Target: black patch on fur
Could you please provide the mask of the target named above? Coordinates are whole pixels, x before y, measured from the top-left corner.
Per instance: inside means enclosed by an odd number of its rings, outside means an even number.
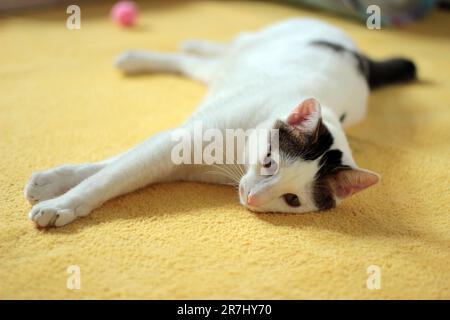
[[[343,152],[337,149],[331,149],[325,153],[318,163],[320,168],[316,174],[315,180],[321,180],[330,176],[334,174],[339,170],[345,168],[350,168],[342,164],[342,158]]]
[[[347,114],[345,113],[344,113],[340,116],[339,120],[342,124],[343,123],[345,119]]]
[[[362,76],[368,79],[369,75],[369,70],[366,59],[364,56],[358,53],[339,44],[323,40],[318,40],[311,42],[314,45],[322,46],[331,49],[336,52],[343,53],[347,52],[353,56],[357,62],[358,69]]]
[[[295,159],[300,159],[308,161],[317,159],[327,151],[331,146],[333,144],[334,138],[324,124],[320,120],[319,122],[316,134],[312,135],[300,132],[300,130],[296,129],[280,120],[278,120],[275,124],[274,128],[279,130],[279,149],[281,153],[290,158]]]
[[[407,59],[403,58],[392,58],[386,60],[378,61],[374,61],[367,58],[369,69],[369,73],[368,82],[371,89],[375,89],[384,85],[410,81],[416,79],[416,68],[415,64],[411,61]]]
[[[326,47],[340,53],[346,52],[352,55],[356,59],[359,71],[366,79],[371,89],[374,89],[387,84],[410,81],[416,78],[416,66],[411,60],[403,58],[395,58],[379,61],[375,61],[362,54],[335,43],[323,40],[317,40],[310,43],[316,45]]]
[[[320,210],[327,210],[332,208],[336,206],[336,202],[334,196],[334,192],[330,185],[330,179],[338,172],[342,170],[347,170],[351,167],[342,164],[342,158],[343,152],[337,149],[333,149],[326,152],[322,157],[319,162],[319,166],[320,168],[316,174],[315,179],[313,190],[313,197],[316,207]]]
[[[316,207],[320,210],[326,210],[336,206],[333,189],[331,187],[330,181],[336,173],[342,170],[350,169],[350,167],[342,164],[342,151],[330,148],[334,141],[333,137],[325,125],[320,121],[315,135],[302,133],[297,129],[287,124],[280,120],[275,123],[274,128],[279,130],[279,148],[281,155],[293,159],[310,161],[320,158],[319,163],[319,169],[314,178],[313,197]]]

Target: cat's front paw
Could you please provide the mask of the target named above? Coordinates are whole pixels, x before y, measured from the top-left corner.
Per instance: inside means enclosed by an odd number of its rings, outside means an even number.
[[[34,205],[29,214],[29,218],[41,227],[53,227],[51,226],[59,227],[67,224],[79,217],[86,215],[93,209],[79,197],[68,197],[64,195],[57,198],[44,201]]]
[[[72,186],[71,179],[74,172],[73,168],[68,165],[55,168],[33,174],[25,187],[24,192],[26,199],[32,204],[57,197],[66,192]]]

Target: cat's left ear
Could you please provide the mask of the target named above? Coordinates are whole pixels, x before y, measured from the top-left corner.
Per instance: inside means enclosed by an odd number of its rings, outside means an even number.
[[[343,199],[363,190],[371,186],[376,184],[380,180],[380,176],[376,173],[372,172],[368,170],[357,168],[359,169],[353,169],[343,170],[337,173],[333,178],[331,182],[334,190],[337,197]]]
[[[292,110],[287,119],[287,124],[293,126],[301,131],[301,132],[313,135],[317,132],[320,126],[321,120],[321,108],[320,104],[317,100],[313,98],[309,98],[300,103],[296,108]]]

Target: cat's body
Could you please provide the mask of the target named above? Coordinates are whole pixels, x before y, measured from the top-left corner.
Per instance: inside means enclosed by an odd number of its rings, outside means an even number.
[[[207,95],[195,113],[181,127],[191,132],[195,123],[201,121],[204,127],[218,129],[223,132],[227,129],[276,128],[280,133],[280,162],[272,176],[261,176],[258,172],[260,164],[236,168],[212,167],[230,173],[244,175],[240,181],[240,199],[242,204],[255,211],[304,212],[331,208],[344,198],[377,182],[378,175],[358,169],[352,157],[342,126],[359,122],[365,115],[370,85],[376,85],[414,77],[414,66],[406,60],[398,60],[377,64],[361,55],[350,38],[339,29],[315,20],[305,19],[293,19],[265,28],[259,32],[242,34],[228,44],[219,44],[197,41],[184,42],[180,53],[131,52],[123,54],[117,62],[119,68],[126,72],[177,72],[206,83],[209,88]],[[163,132],[124,154],[100,163],[63,166],[33,175],[25,190],[26,196],[31,202],[41,201],[30,211],[30,218],[41,226],[60,226],[88,213],[109,199],[152,183],[179,180],[219,183],[230,183],[229,177],[218,174],[210,174],[211,165],[175,165],[170,158],[174,142],[169,131]]]
[[[360,121],[365,115],[367,97],[369,92],[367,83],[357,68],[357,62],[350,54],[335,54],[332,50],[310,44],[317,40],[323,40],[338,44],[352,50],[358,50],[350,38],[337,28],[314,20],[304,19],[295,19],[286,21],[269,27],[254,34],[245,34],[237,37],[223,57],[223,61],[212,75],[212,79],[208,95],[201,107],[211,104],[220,99],[228,99],[234,102],[230,106],[241,107],[235,101],[246,99],[242,104],[249,113],[261,115],[252,122],[247,120],[242,124],[254,127],[267,115],[261,112],[261,105],[276,118],[283,114],[287,115],[293,108],[292,101],[300,102],[306,98],[315,97],[322,105],[332,109],[337,116],[346,114],[346,125]]]

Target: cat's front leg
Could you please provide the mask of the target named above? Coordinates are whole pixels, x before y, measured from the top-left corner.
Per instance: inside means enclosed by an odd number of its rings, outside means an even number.
[[[90,205],[91,199],[88,200],[86,197],[78,197],[72,194],[68,197],[66,193],[56,198],[47,200],[34,205],[32,209],[29,213],[29,218],[36,223],[39,227],[57,226],[57,227],[65,225],[71,222],[77,218],[88,214],[95,208]]]
[[[110,159],[102,162],[87,164],[80,164],[74,165],[68,164],[42,171],[33,174],[26,185],[24,191],[25,198],[32,204],[54,198],[64,193],[88,177],[94,174],[102,169],[112,162]]]
[[[40,226],[61,226],[69,223],[79,217],[85,216],[108,200],[120,195],[130,192],[155,182],[176,180],[176,172],[179,167],[173,164],[170,157],[173,143],[171,140],[170,131],[159,134],[128,152],[115,161],[98,172],[89,177],[67,192],[56,198],[40,202],[33,207],[29,214],[29,218]]]

